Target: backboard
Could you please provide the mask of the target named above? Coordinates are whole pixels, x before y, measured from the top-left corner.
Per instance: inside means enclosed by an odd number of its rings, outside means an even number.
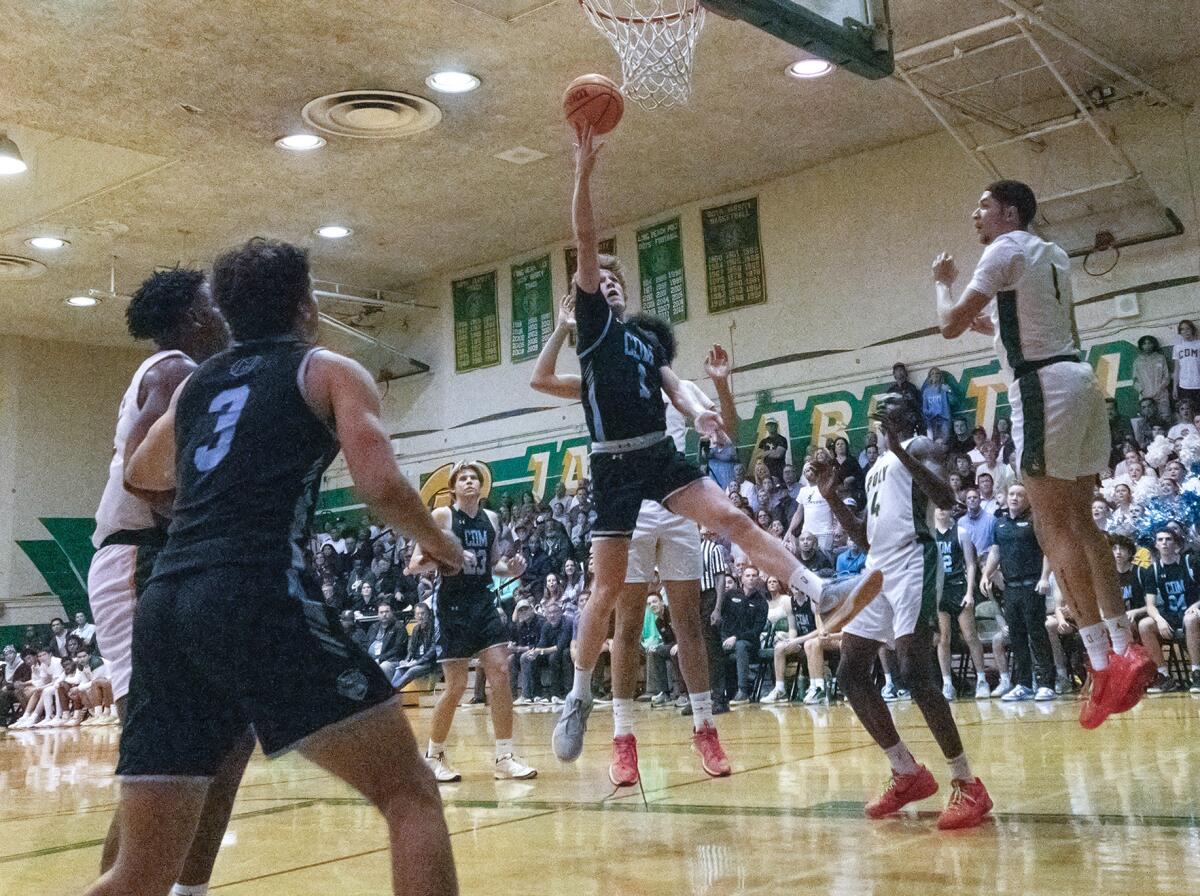
[[[704,5],[721,15],[742,20],[810,53],[867,78],[878,79],[891,75],[894,68],[890,24],[887,20],[886,5],[878,0],[704,0]]]

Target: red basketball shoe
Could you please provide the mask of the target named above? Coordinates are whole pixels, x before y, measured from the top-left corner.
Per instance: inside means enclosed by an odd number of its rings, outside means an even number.
[[[713,777],[723,777],[731,775],[731,767],[720,743],[716,729],[711,722],[705,722],[702,727],[693,733],[693,744],[702,761],[702,767],[707,774]]]
[[[993,805],[989,795],[979,777],[971,781],[952,780],[952,794],[948,804],[939,817],[938,828],[942,830],[949,830],[973,827],[981,824]]]
[[[938,790],[938,785],[934,777],[925,766],[919,766],[919,770],[914,774],[904,775],[893,772],[892,778],[883,794],[866,805],[865,813],[868,818],[877,819],[893,814],[909,803],[925,799],[935,794]]]
[[[1097,728],[1112,714],[1122,713],[1131,709],[1138,703],[1155,676],[1157,670],[1140,645],[1131,645],[1124,655],[1113,652],[1108,653],[1108,666],[1103,670],[1089,670],[1089,687],[1080,715],[1080,725],[1089,730]]]
[[[610,780],[614,786],[619,787],[634,786],[639,782],[639,777],[636,736],[631,734],[617,736],[613,738],[613,757],[609,769]]]

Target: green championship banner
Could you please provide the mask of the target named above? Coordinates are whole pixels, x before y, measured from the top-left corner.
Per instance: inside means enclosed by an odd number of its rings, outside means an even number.
[[[767,301],[760,237],[757,197],[702,211],[702,220],[709,313],[717,313],[763,303]]]
[[[578,268],[578,256],[577,249],[573,244],[565,248],[565,257],[568,288],[572,286],[574,276]],[[600,254],[616,255],[615,237],[611,237],[598,242],[598,250]]]
[[[498,365],[500,361],[499,331],[496,271],[492,271],[452,282],[455,355],[456,372],[461,372]]]
[[[675,324],[687,320],[687,300],[680,218],[676,218],[638,231],[636,235],[640,282],[641,308],[643,312]]]
[[[514,363],[537,357],[554,327],[555,313],[552,291],[550,255],[511,267],[512,316],[511,345],[511,359]]]

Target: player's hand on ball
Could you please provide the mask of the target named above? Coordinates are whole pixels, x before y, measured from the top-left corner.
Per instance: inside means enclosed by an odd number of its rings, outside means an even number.
[[[707,354],[704,364],[704,369],[707,375],[715,381],[728,379],[730,372],[730,359],[728,354],[720,344],[714,344]]]
[[[574,332],[576,328],[575,309],[575,301],[573,293],[569,293],[560,300],[557,321],[557,325]]]
[[[952,256],[944,252],[936,257],[932,266],[933,275],[936,282],[944,283],[949,287],[957,278],[959,272]]]

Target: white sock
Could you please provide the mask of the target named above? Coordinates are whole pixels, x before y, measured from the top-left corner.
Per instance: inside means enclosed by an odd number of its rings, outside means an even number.
[[[514,753],[513,740],[509,738],[507,739],[496,739],[495,744],[495,755],[498,760],[506,755],[510,755]]]
[[[1131,627],[1128,617],[1124,614],[1103,621],[1111,640],[1113,651],[1120,655],[1124,655],[1132,642],[1132,634]]]
[[[426,756],[432,758],[441,755],[444,751],[444,743],[437,743],[431,740],[429,740],[427,749]]]
[[[915,759],[904,743],[901,741],[892,747],[884,750],[891,764],[893,771],[902,775],[909,775],[917,773],[920,768]]]
[[[894,687],[893,677],[892,674],[885,672],[885,687]]]
[[[1081,627],[1079,633],[1084,643],[1093,671],[1102,671],[1108,667],[1108,655],[1111,645],[1104,622],[1099,622],[1092,625]]]
[[[206,883],[194,885],[184,885],[180,883],[175,883],[170,892],[170,896],[207,896],[209,885],[206,881]]]
[[[973,782],[974,778],[968,761],[965,752],[956,757],[948,760],[952,778],[953,780]]]
[[[629,698],[618,698],[614,697],[613,702],[614,736],[628,735],[633,733],[634,700]]]
[[[801,564],[794,570],[789,579],[789,585],[800,592],[813,603],[814,608],[819,606],[821,594],[824,588],[825,580],[816,575]]]
[[[689,699],[693,714],[693,724],[694,730],[700,730],[704,724],[715,725],[713,713],[713,704],[711,691],[696,693],[689,693]]]
[[[1192,672],[1200,672],[1200,665],[1191,665],[1190,669],[1191,669]]]
[[[1058,677],[1064,679],[1070,679],[1071,675],[1069,671],[1064,667],[1056,667],[1056,672]]]
[[[825,685],[825,681],[823,677],[812,678],[810,685],[813,688],[824,689]]]
[[[583,669],[576,667],[574,671],[574,676],[571,694],[581,701],[590,702],[592,698],[591,686],[592,682],[593,669]]]
[[[952,675],[943,675],[942,677],[944,685],[952,685]]]
[[[1163,665],[1157,667],[1157,671],[1160,675],[1165,677],[1168,671],[1167,666]]]
[[[999,685],[1003,688],[1008,690],[1011,686],[1011,678],[1010,674],[1006,673],[1000,675],[999,680]]]

